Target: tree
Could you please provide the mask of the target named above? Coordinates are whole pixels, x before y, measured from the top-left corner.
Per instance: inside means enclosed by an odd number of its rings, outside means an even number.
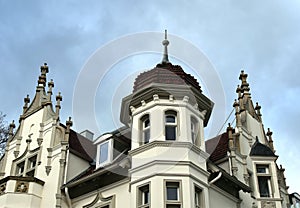
[[[6,115],[4,114],[0,111],[0,155],[1,157],[3,153],[4,153],[6,145],[7,139],[8,141],[8,136],[9,128],[6,121],[4,119]]]

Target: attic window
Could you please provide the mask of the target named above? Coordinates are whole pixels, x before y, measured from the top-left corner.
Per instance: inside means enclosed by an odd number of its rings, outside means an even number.
[[[108,151],[110,150],[111,142],[111,140],[109,140],[99,145],[99,165],[104,165],[109,162],[110,162],[111,158],[110,153],[112,151]]]

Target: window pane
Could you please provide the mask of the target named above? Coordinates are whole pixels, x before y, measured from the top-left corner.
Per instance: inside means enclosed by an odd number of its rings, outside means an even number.
[[[176,140],[176,127],[174,126],[166,126],[165,129],[166,136],[166,140]]]
[[[102,163],[108,160],[108,142],[105,143],[100,145],[100,163]]]
[[[150,195],[149,190],[145,190],[144,194],[143,192],[144,197],[143,195],[144,200],[144,204],[148,204],[150,199]]]
[[[257,165],[256,169],[257,167],[257,173],[268,173],[268,166],[264,165]]]
[[[24,171],[25,166],[24,168],[25,164],[25,161],[22,162],[18,164],[17,165],[16,175],[17,173],[18,175],[23,173]]]
[[[177,202],[178,198],[178,187],[167,187],[167,200],[176,200]]]
[[[171,115],[167,115],[166,118],[166,123],[175,123],[176,119],[175,120],[175,116]]]
[[[172,205],[174,204],[170,204],[166,206],[168,207],[166,208],[180,208],[182,206],[180,205],[175,205],[177,204]]]
[[[34,157],[29,158],[28,165],[28,169],[34,168],[36,166],[37,156],[32,156]]]
[[[200,196],[201,197],[200,193],[201,195],[201,190],[200,189],[195,187],[195,204],[196,208],[200,207],[201,200]]]
[[[146,128],[150,126],[150,120],[148,119],[147,118],[144,122],[144,128]]]
[[[145,131],[144,129],[144,144],[149,143],[150,137],[150,129],[146,129]]]
[[[260,196],[263,197],[270,197],[270,194],[268,184],[269,177],[263,177],[259,176],[258,179],[259,186]]]

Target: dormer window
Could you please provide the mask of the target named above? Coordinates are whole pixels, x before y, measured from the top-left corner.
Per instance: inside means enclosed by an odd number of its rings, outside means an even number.
[[[149,115],[144,115],[146,116],[143,116],[141,120],[142,124],[142,144],[146,144],[149,143],[150,139],[150,120]]]
[[[111,146],[112,140],[109,140],[104,142],[99,145],[99,165],[102,166],[110,162],[111,162],[112,155]]]
[[[112,163],[123,154],[130,148],[128,143],[125,142],[123,136],[119,137],[111,134],[104,134],[97,139],[94,144],[98,145],[97,146],[96,167],[97,168],[99,168],[108,165]]]
[[[165,139],[168,140],[176,140],[177,123],[177,113],[174,111],[166,111],[165,116]]]

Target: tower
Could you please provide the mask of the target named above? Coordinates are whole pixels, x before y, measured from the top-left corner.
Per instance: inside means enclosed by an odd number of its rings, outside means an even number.
[[[181,66],[172,64],[168,58],[167,48],[169,43],[166,33],[163,41],[164,51],[162,62],[158,64],[152,69],[138,75],[135,81],[132,94],[124,98],[122,102],[121,115],[121,120],[123,124],[131,128],[131,149],[129,153],[132,160],[130,172],[131,182],[131,207],[138,205],[138,207],[148,204],[152,207],[182,207],[182,202],[185,201],[187,207],[192,207],[194,203],[190,194],[196,190],[208,202],[208,190],[202,183],[208,184],[208,174],[206,166],[206,162],[208,155],[205,151],[204,132],[204,128],[207,124],[213,107],[213,103],[202,92],[198,82],[193,76],[184,72]],[[190,190],[189,194],[182,194],[182,186]],[[146,195],[151,195],[150,201],[145,201]]]

